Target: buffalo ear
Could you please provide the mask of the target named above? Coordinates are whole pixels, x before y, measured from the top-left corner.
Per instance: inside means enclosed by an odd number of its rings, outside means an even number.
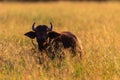
[[[48,37],[52,39],[55,38],[56,38],[61,35],[61,34],[54,31],[50,31],[48,34]]]
[[[35,37],[35,32],[30,31],[30,32],[25,33],[24,35],[32,39],[36,38]]]

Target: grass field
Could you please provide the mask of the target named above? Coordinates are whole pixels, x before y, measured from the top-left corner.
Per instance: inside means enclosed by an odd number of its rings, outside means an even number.
[[[83,2],[81,3],[77,2],[74,3],[70,2],[52,2],[50,3],[0,3],[0,80],[119,80],[120,78],[120,3],[115,2],[113,3],[109,2],[101,3],[89,2],[91,3]],[[71,58],[69,54],[71,54],[70,53],[66,51],[66,58],[61,62],[57,59],[53,61],[49,59],[45,59],[45,63],[41,65],[38,62],[35,55],[36,52],[35,51],[30,39],[24,36],[24,32],[25,33],[30,30],[33,23],[34,22],[36,22],[36,25],[40,24],[44,24],[49,25],[50,20],[52,22],[54,26],[54,30],[59,32],[64,31],[70,31],[77,35],[81,41],[84,51],[82,61],[79,62],[78,57]]]

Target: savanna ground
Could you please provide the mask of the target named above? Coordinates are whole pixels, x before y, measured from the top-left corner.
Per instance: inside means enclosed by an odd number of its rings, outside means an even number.
[[[83,2],[82,3],[76,2],[75,3],[69,2],[52,2],[50,3],[0,3],[0,80],[119,80],[120,78],[120,3],[115,2],[101,3],[89,2],[91,3]],[[34,46],[32,44],[30,39],[24,36],[24,33],[30,30],[33,23],[34,22],[36,22],[36,25],[40,24],[44,24],[49,25],[50,20],[52,22],[54,26],[54,30],[59,31],[57,32],[64,31],[70,31],[77,35],[81,41],[84,49],[84,54],[82,59],[79,63],[78,58],[78,57],[71,58],[69,54],[71,54],[70,53],[66,51],[66,58],[61,62],[57,59],[52,61],[49,59],[44,59],[46,60],[44,64],[40,65],[37,61],[35,54],[36,53],[35,50]]]

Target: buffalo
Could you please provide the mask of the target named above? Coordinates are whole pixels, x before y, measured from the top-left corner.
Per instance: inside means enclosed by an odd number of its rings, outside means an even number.
[[[40,52],[45,51],[49,53],[47,54],[51,54],[53,55],[49,57],[53,59],[54,59],[55,56],[57,51],[58,51],[59,48],[60,50],[61,45],[59,44],[62,44],[62,46],[64,49],[68,49],[69,48],[72,52],[74,57],[76,54],[76,53],[80,53],[80,59],[82,54],[82,50],[81,43],[79,46],[79,41],[78,39],[73,33],[69,32],[63,32],[59,33],[55,31],[52,30],[53,26],[51,22],[50,25],[50,27],[49,27],[45,25],[38,25],[35,29],[35,23],[33,23],[32,28],[33,31],[32,31],[25,33],[25,36],[30,37],[28,38],[34,39],[36,36],[36,39],[38,43],[38,47]]]

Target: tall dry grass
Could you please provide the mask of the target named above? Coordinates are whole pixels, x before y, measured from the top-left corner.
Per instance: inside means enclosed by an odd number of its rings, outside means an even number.
[[[0,3],[0,80],[119,80],[120,78],[120,18],[119,20],[120,14],[120,8],[119,3],[116,2],[112,3],[108,2],[104,3],[96,3],[92,2],[90,3],[84,2],[80,3],[60,2],[56,3],[52,2],[53,3]],[[50,20],[51,21],[52,21],[54,26],[54,30],[58,31],[70,31],[74,33],[78,36],[82,43],[84,50],[85,53],[82,59],[82,61],[78,62],[78,57],[71,58],[69,54],[71,54],[70,53],[66,51],[66,58],[61,62],[57,59],[53,61],[49,59],[45,59],[45,63],[41,65],[38,64],[38,59],[36,58],[36,54],[39,53],[34,47],[31,42],[28,38],[24,36],[24,33],[30,30],[31,30],[31,26],[33,22],[36,22],[36,26],[38,24],[45,24],[49,25]]]

